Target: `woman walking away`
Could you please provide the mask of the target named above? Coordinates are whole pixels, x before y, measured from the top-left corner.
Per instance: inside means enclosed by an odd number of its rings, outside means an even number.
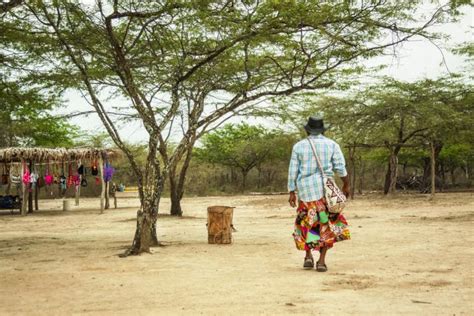
[[[350,234],[346,220],[340,212],[330,212],[325,196],[323,177],[333,177],[335,171],[344,182],[342,190],[345,195],[349,196],[349,181],[346,170],[344,157],[339,145],[334,141],[324,136],[325,127],[323,119],[319,117],[310,117],[304,127],[308,136],[294,145],[289,166],[288,189],[290,193],[289,202],[291,207],[297,207],[296,189],[298,197],[298,205],[295,226],[295,230],[293,234],[297,248],[306,252],[303,267],[310,269],[315,266],[311,250],[320,251],[320,257],[316,264],[316,271],[323,272],[328,270],[326,263],[326,254],[328,249],[332,247],[335,242],[350,239]]]

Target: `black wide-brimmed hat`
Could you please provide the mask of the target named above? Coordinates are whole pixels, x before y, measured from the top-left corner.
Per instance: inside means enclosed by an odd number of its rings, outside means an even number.
[[[304,127],[306,131],[310,134],[320,134],[327,130],[329,126],[325,126],[323,118],[319,116],[312,116],[308,118],[308,122],[307,123]]]

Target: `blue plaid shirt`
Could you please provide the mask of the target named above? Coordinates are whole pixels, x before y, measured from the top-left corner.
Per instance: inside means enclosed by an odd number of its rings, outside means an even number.
[[[288,191],[298,191],[298,199],[306,202],[315,201],[320,199],[324,196],[322,175],[319,169],[310,144],[307,138],[300,141],[294,145],[289,166],[288,181]],[[310,135],[309,138],[314,144],[324,170],[327,177],[334,177],[334,171],[341,177],[347,176],[347,172],[345,166],[345,160],[339,145],[334,141],[322,135]]]

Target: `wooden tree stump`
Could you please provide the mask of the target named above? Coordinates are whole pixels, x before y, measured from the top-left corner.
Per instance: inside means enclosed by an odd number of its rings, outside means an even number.
[[[208,209],[208,220],[207,224],[208,228],[208,244],[228,244],[232,243],[232,229],[233,207],[223,206],[209,206]]]

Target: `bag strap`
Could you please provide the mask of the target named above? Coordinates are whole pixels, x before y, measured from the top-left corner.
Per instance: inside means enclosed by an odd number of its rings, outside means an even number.
[[[326,176],[324,170],[322,166],[322,164],[317,153],[314,143],[308,138],[307,139],[311,145],[312,150],[316,160],[318,166],[321,171],[322,177],[325,178]]]

